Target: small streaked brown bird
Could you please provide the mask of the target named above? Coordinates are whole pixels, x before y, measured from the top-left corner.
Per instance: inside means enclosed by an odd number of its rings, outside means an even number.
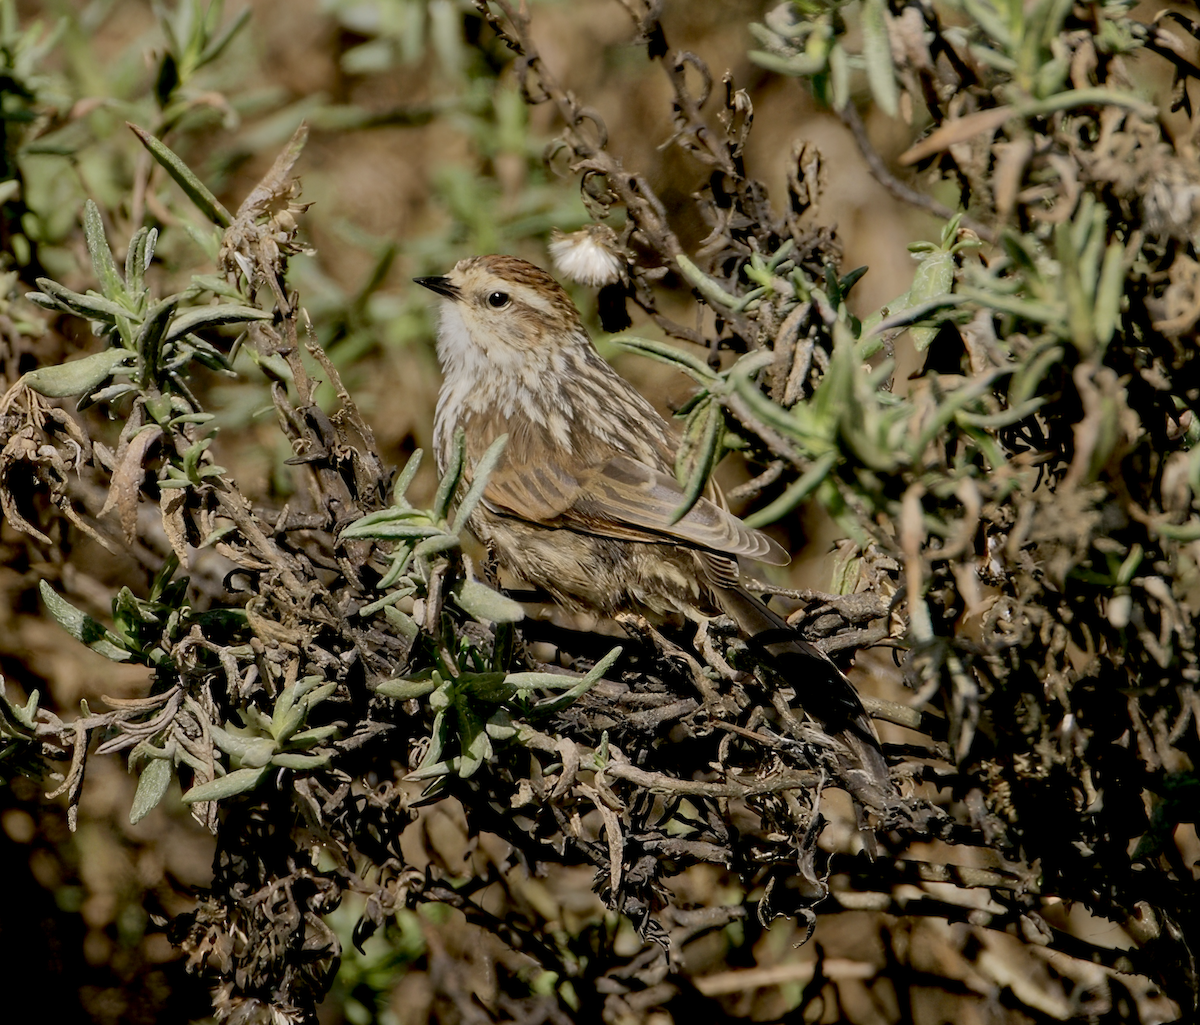
[[[875,731],[854,688],[835,665],[739,583],[739,558],[783,565],[790,557],[773,539],[731,515],[714,485],[677,523],[671,518],[685,498],[673,472],[675,445],[668,423],[595,350],[568,295],[548,273],[519,257],[491,255],[463,259],[447,275],[414,279],[442,297],[437,353],[444,375],[435,417],[435,450],[440,471],[450,462],[457,428],[464,428],[466,477],[486,450],[503,433],[509,438],[468,526],[505,568],[572,609],[705,617],[725,612],[772,667],[795,687],[805,709],[854,754],[844,762],[848,784],[862,803],[878,808],[891,789]]]

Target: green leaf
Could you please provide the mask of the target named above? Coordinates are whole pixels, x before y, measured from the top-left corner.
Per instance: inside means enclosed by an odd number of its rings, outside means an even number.
[[[266,764],[276,747],[273,741],[265,737],[245,734],[234,729],[212,724],[209,728],[214,744],[221,750],[243,765],[256,768]],[[270,719],[253,705],[243,709],[243,718],[250,726],[264,730],[269,727]]]
[[[408,700],[422,697],[433,692],[439,684],[432,680],[420,680],[392,679],[381,682],[375,687],[376,693],[397,700]]]
[[[585,681],[589,686],[598,681],[624,650],[619,646],[613,649],[585,675],[579,676],[558,673],[530,672],[510,673],[504,679],[505,685],[517,691],[528,691],[538,689],[565,690],[576,688]]]
[[[62,364],[38,368],[23,375],[22,380],[29,388],[47,397],[59,398],[85,394],[95,388],[119,369],[134,362],[134,354],[123,349],[113,348]]]
[[[862,52],[871,91],[880,108],[891,118],[898,114],[898,94],[886,19],[886,8],[884,0],[865,0],[862,12],[863,47]]]
[[[55,592],[46,581],[39,581],[39,590],[49,612],[60,625],[73,637],[112,661],[127,661],[131,654],[119,644],[119,639],[104,627],[101,623],[75,607]]]
[[[400,505],[421,464],[423,456],[423,450],[417,448],[410,457],[393,485],[393,501],[396,505]]]
[[[414,640],[420,634],[420,628],[412,617],[406,613],[392,606],[388,606],[384,608],[384,615],[388,622],[401,636],[410,641]]]
[[[693,507],[706,487],[719,455],[724,424],[724,412],[719,403],[711,398],[695,407],[689,415],[675,462],[675,474],[684,491],[683,500],[671,515],[670,524],[678,523]]]
[[[174,318],[165,337],[166,342],[173,341],[189,333],[200,329],[256,321],[272,320],[274,314],[255,307],[231,304],[216,304],[208,306],[188,309]]]
[[[486,731],[486,724],[476,710],[473,703],[464,695],[460,695],[455,703],[459,742],[461,754],[458,763],[458,774],[463,778],[468,778],[475,773],[492,754],[491,740]]]
[[[922,307],[929,303],[943,303],[953,287],[955,268],[955,258],[954,253],[940,250],[929,254],[919,264],[905,306]],[[937,333],[938,327],[912,327],[909,333],[918,352],[927,348]]]
[[[430,731],[430,744],[418,768],[423,769],[430,765],[440,762],[450,733],[450,724],[445,709],[437,710]]]
[[[407,781],[422,781],[428,779],[438,779],[457,772],[460,764],[460,758],[454,758],[447,760],[422,761],[418,768],[407,773],[404,778]],[[428,791],[422,795],[422,800],[426,800],[428,796]]]
[[[53,309],[61,309],[78,316],[114,325],[119,318],[128,318],[131,312],[119,303],[100,296],[78,293],[51,279],[39,277],[36,282],[43,293],[32,292],[26,294],[26,298],[46,308]]]
[[[261,767],[236,769],[223,776],[195,786],[183,794],[182,800],[186,805],[204,801],[218,801],[254,789],[271,773],[271,765],[265,765]]]
[[[787,56],[766,51],[752,50],[748,55],[753,62],[766,69],[777,73],[795,77],[815,75],[824,69],[827,58],[822,54],[811,55],[802,51]]]
[[[489,621],[493,623],[516,622],[524,618],[524,610],[521,604],[478,581],[469,578],[461,581],[452,592],[456,602],[462,609],[475,619]]]
[[[501,434],[487,449],[474,468],[472,483],[459,505],[455,515],[454,523],[451,529],[456,534],[461,532],[483,496],[490,475],[498,464],[508,439],[508,434]]]
[[[488,736],[494,740],[501,741],[509,741],[518,735],[520,729],[513,721],[507,709],[498,708],[488,721],[486,728]]]
[[[830,94],[831,105],[835,111],[843,111],[850,98],[850,59],[845,49],[836,42],[831,48],[828,55]]]
[[[432,509],[435,516],[440,519],[446,518],[449,506],[456,492],[461,479],[465,448],[465,433],[461,427],[455,431],[450,461],[443,474],[436,493]]]
[[[164,337],[179,301],[179,296],[156,303],[150,310],[139,331],[135,344],[140,363],[140,377],[143,388],[157,379]]]
[[[840,455],[835,451],[830,451],[818,457],[804,474],[788,486],[783,494],[761,509],[744,518],[745,525],[756,528],[761,528],[775,522],[790,512],[816,489],[827,477],[838,461]]]
[[[561,673],[535,672],[525,672],[511,673],[504,679],[504,683],[518,692],[544,689],[551,690],[568,690],[578,685],[583,677]]]
[[[0,699],[19,724],[30,730],[36,729],[36,716],[40,694],[37,689],[31,691],[25,705],[14,704],[9,700],[5,692],[3,678],[0,676]]]
[[[766,289],[757,288],[740,296],[728,292],[716,281],[704,273],[685,254],[677,254],[675,260],[683,275],[708,305],[733,310],[737,312],[745,310],[750,302],[760,296]]]
[[[769,426],[774,427],[790,438],[802,443],[806,453],[811,456],[822,454],[832,448],[835,425],[827,418],[822,420],[815,411],[800,404],[790,410],[785,410],[762,393],[751,373],[731,373],[730,377],[736,391],[746,402],[752,414]],[[823,383],[822,388],[829,386]]]
[[[199,68],[209,63],[217,58],[235,36],[249,22],[252,12],[251,7],[247,6],[240,11],[223,31],[210,39],[196,60],[195,67]]]
[[[1008,403],[1010,407],[1024,405],[1040,387],[1052,368],[1062,361],[1065,355],[1065,349],[1051,340],[1043,343],[1026,354],[1023,363],[1014,371],[1008,394]]]
[[[701,384],[707,386],[712,384],[718,376],[707,364],[673,345],[664,342],[632,336],[618,336],[609,340],[616,346],[684,371]]]
[[[125,277],[126,287],[131,299],[137,301],[144,290],[144,275],[152,260],[158,237],[158,229],[143,227],[135,233],[127,251],[125,263]]]
[[[1121,301],[1124,293],[1123,284],[1125,271],[1124,260],[1124,246],[1117,240],[1107,246],[1098,282],[1093,318],[1101,359],[1118,325]]]
[[[416,588],[412,585],[406,585],[364,606],[360,607],[357,614],[361,617],[368,617],[384,608],[397,602],[415,593]]]
[[[557,697],[541,702],[535,706],[534,711],[540,715],[550,714],[570,705],[595,685],[619,658],[623,650],[621,646],[615,647],[603,658],[571,688]],[[511,677],[505,682],[511,682]]]
[[[303,754],[291,752],[281,752],[272,757],[272,765],[292,770],[305,771],[323,767],[331,763],[333,751],[327,751],[319,754]]]
[[[457,536],[449,534],[442,534],[422,540],[414,547],[413,554],[417,559],[427,558],[440,552],[459,546],[460,540]]]
[[[127,296],[126,289],[117,267],[107,240],[100,211],[94,201],[88,199],[85,204],[84,213],[84,228],[87,246],[94,271],[105,297],[116,300]]]
[[[177,183],[207,218],[220,227],[227,228],[232,224],[233,217],[184,162],[162,142],[149,133],[137,126],[127,122],[129,127],[155,159]]]
[[[235,301],[242,301],[244,297],[239,290],[225,279],[217,275],[193,274],[191,278],[191,283],[185,295],[194,296],[206,291],[216,296],[221,296]]]
[[[173,766],[170,759],[154,757],[150,760],[141,773],[129,815],[131,824],[136,824],[158,805],[168,788],[173,775]]]
[[[395,540],[436,537],[444,533],[439,527],[426,524],[417,524],[401,521],[388,521],[385,517],[390,510],[385,510],[379,513],[371,514],[347,526],[338,537],[343,540],[347,539],[366,538],[381,540]]]

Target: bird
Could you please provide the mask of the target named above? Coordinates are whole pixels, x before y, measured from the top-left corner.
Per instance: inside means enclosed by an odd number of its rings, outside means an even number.
[[[455,456],[456,432],[463,430],[465,487],[484,452],[503,434],[508,437],[467,525],[503,568],[545,592],[568,610],[700,619],[726,613],[762,661],[794,687],[805,712],[844,746],[844,780],[859,803],[879,811],[893,790],[877,734],[856,690],[834,663],[742,584],[739,559],[784,566],[791,558],[775,540],[731,514],[714,483],[681,518],[674,515],[686,499],[674,472],[676,439],[666,420],[596,350],[570,297],[550,273],[519,257],[497,254],[463,258],[446,274],[413,279],[440,297],[436,350],[443,377],[435,411],[434,448],[440,473]]]

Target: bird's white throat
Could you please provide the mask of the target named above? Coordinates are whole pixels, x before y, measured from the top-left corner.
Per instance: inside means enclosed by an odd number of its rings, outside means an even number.
[[[547,345],[517,348],[483,331],[472,331],[456,302],[449,299],[442,304],[437,345],[438,360],[443,370],[444,380],[439,395],[435,428],[435,442],[440,453],[454,428],[466,414],[498,415],[508,420],[524,415],[562,445],[570,441],[569,422],[573,409],[571,397],[561,393],[551,394],[545,382],[564,379],[567,360],[561,348]]]

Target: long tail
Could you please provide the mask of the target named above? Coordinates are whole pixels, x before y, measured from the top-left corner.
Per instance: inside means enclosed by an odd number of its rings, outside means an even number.
[[[745,634],[753,648],[769,656],[768,663],[786,680],[796,686],[804,710],[821,723],[827,733],[844,744],[853,755],[853,763],[843,760],[846,782],[857,801],[873,811],[883,810],[895,793],[873,724],[852,684],[826,655],[799,635],[783,618],[741,587],[714,585],[713,590],[724,610]]]

